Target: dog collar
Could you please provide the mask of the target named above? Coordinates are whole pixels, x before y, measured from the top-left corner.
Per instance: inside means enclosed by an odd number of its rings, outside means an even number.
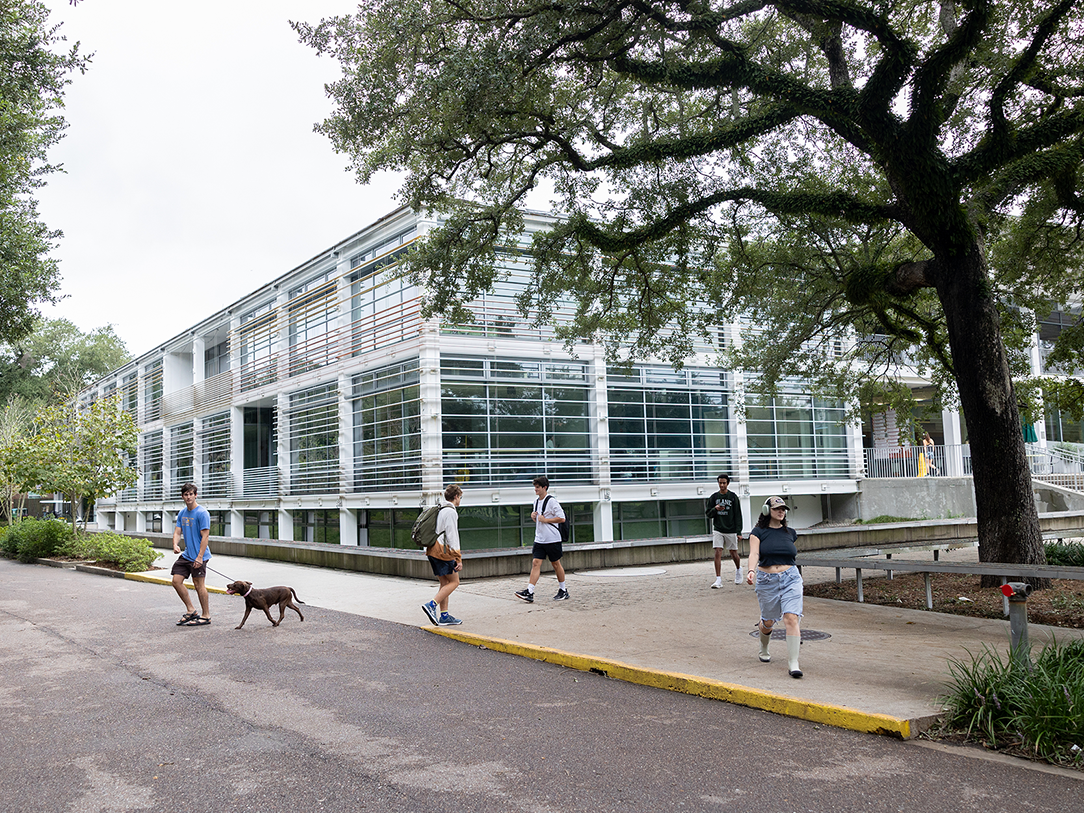
[[[243,597],[247,597],[252,591],[253,587],[250,586],[249,590],[243,595]]]

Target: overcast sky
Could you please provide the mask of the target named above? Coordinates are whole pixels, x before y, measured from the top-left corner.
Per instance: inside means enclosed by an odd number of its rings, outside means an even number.
[[[300,44],[287,22],[352,12],[356,5],[348,0],[198,0],[168,4],[131,0],[84,0],[73,7],[65,0],[44,0],[67,37],[95,56],[87,74],[75,76],[66,94],[67,135],[49,156],[66,167],[39,195],[44,222],[65,234],[55,252],[63,277],[63,303],[43,309],[45,316],[68,318],[85,331],[111,323],[134,356],[142,354],[397,207],[398,179],[390,177],[363,188],[325,139],[312,128],[332,110],[322,86],[338,77],[337,65]]]

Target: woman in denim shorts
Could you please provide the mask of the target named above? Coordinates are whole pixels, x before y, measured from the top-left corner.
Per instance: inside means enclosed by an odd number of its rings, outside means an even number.
[[[759,659],[767,664],[771,658],[768,649],[772,628],[781,617],[786,630],[789,675],[794,678],[801,678],[803,674],[799,667],[800,623],[803,607],[803,579],[796,565],[796,532],[787,526],[787,506],[779,496],[772,496],[765,501],[756,525],[749,535],[750,550],[747,583],[754,584],[760,607],[760,646]]]

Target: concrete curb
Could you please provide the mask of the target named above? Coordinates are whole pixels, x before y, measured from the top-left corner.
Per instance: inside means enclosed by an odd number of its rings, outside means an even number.
[[[136,573],[111,573],[108,575],[118,575],[130,580],[142,582],[172,586],[172,580],[159,577],[148,576]],[[214,593],[227,595],[226,590],[222,588],[207,586],[208,593]],[[190,589],[194,589],[194,585],[190,582],[186,582],[185,586]],[[94,569],[94,572],[101,572],[101,569]]]
[[[706,678],[639,667],[612,660],[569,653],[547,647],[525,644],[443,628],[422,627],[425,631],[465,643],[538,660],[633,683],[715,699],[809,721],[861,732],[883,735],[907,740],[919,732],[921,725],[886,715],[868,713],[829,704],[824,704]]]

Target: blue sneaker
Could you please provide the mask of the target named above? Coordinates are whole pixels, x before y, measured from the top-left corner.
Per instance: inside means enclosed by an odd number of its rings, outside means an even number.
[[[437,605],[433,600],[421,606],[423,610],[430,620],[432,624],[439,625],[437,610]]]
[[[446,626],[461,625],[463,620],[458,619],[446,612],[445,612],[440,615],[439,620],[435,622],[439,626]]]

